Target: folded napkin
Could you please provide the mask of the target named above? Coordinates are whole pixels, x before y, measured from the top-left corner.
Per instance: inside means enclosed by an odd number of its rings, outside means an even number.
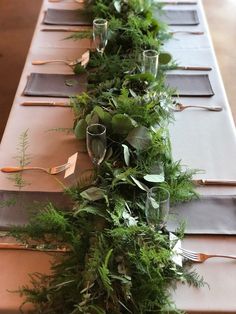
[[[166,82],[168,86],[174,89],[176,89],[176,95],[181,96],[185,96],[194,97],[203,96],[207,97],[215,95],[214,94],[209,78],[210,77],[206,74],[195,75],[175,74],[168,74],[166,78]]]
[[[71,26],[75,25],[80,26],[88,26],[92,25],[92,18],[90,14],[88,12],[80,10],[64,10],[52,9],[48,9],[46,12],[43,22],[44,24],[57,25],[67,25]]]
[[[196,10],[163,10],[160,14],[159,11],[154,12],[154,14],[155,18],[159,19],[169,25],[184,25],[197,25],[199,24],[199,20],[198,15]]]
[[[213,234],[236,235],[236,196],[208,196],[206,197],[202,197],[198,200],[195,200],[188,203],[181,204],[171,209],[169,219],[167,226],[168,230],[173,232],[178,226],[180,222],[186,222],[185,233],[188,234]]]
[[[51,74],[31,73],[28,79],[26,86],[24,90],[24,95],[29,96],[67,97],[69,97],[80,93],[86,91],[87,82],[87,78],[86,74],[75,75],[55,74]]]

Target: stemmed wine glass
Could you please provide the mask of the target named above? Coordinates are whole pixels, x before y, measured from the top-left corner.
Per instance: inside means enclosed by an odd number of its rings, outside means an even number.
[[[158,51],[154,50],[144,50],[143,53],[143,63],[142,72],[145,73],[151,73],[155,78],[157,75],[158,70],[158,66],[159,56]]]
[[[147,196],[145,210],[146,217],[147,221],[151,228],[155,229],[153,230],[159,230],[166,226],[167,219],[169,212],[169,202],[170,196],[169,191],[163,188],[159,187],[153,187],[148,191]]]
[[[104,125],[100,124],[92,124],[87,127],[86,134],[86,139],[87,149],[89,156],[91,159],[97,171],[99,166],[102,162],[105,156],[106,152],[106,128]]]
[[[102,55],[104,51],[107,44],[108,38],[108,24],[107,20],[99,18],[93,20],[93,40],[97,51]]]

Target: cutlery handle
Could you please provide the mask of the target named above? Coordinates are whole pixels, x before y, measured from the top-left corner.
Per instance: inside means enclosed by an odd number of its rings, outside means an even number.
[[[75,28],[71,28],[67,27],[65,28],[47,28],[41,29],[41,31],[48,32],[82,32],[85,31],[81,28],[82,29]]]
[[[222,107],[218,106],[209,106],[193,105],[187,105],[182,107],[186,108],[184,109],[191,108],[197,108],[204,109],[210,111],[218,111],[216,112],[222,111]]]
[[[195,66],[180,66],[176,69],[184,70],[188,70],[203,71],[211,71],[212,69],[211,67],[207,67]]]
[[[7,250],[21,250],[34,251],[51,252],[68,252],[70,251],[66,248],[61,248],[49,249],[37,248],[37,246],[33,247],[28,246],[23,244],[13,243],[0,243],[0,249]]]
[[[236,181],[232,180],[207,180],[202,179],[198,180],[193,180],[194,183],[198,185],[209,186],[214,186],[212,185],[219,186],[236,186]]]
[[[214,254],[204,254],[208,257],[206,258],[223,258],[236,259],[236,256],[232,255],[228,255]]]
[[[60,62],[67,63],[65,60],[34,60],[36,61],[32,61],[32,65],[42,65],[50,63]]]
[[[13,173],[22,171],[27,170],[41,170],[45,171],[45,169],[40,167],[5,167],[0,169],[2,170],[0,171],[7,173]]]
[[[61,107],[70,107],[72,106],[68,103],[64,102],[44,101],[46,102],[40,101],[42,102],[38,101],[27,101],[29,102],[24,102],[20,105],[25,106],[44,106]]]

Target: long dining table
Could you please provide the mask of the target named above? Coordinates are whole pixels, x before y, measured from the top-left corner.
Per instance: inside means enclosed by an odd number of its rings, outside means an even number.
[[[199,18],[199,24],[192,26],[170,26],[171,31],[176,32],[171,40],[165,44],[165,50],[170,52],[179,64],[187,66],[209,66],[213,68],[208,74],[214,93],[213,97],[179,97],[178,102],[188,105],[222,106],[222,112],[212,112],[196,109],[190,109],[175,113],[175,121],[169,126],[174,160],[180,160],[185,168],[201,169],[193,179],[236,180],[236,134],[232,116],[223,85],[208,28],[201,0],[195,4],[176,5],[170,3],[164,7],[169,10],[196,10]],[[87,39],[76,40],[64,39],[73,33],[49,30],[62,27],[58,25],[44,25],[43,20],[45,13],[49,8],[74,10],[82,6],[70,0],[66,0],[56,3],[43,0],[33,38],[0,147],[0,167],[17,165],[16,155],[20,135],[27,130],[29,146],[26,153],[30,155],[32,166],[48,167],[65,163],[70,156],[79,151],[78,160],[78,172],[90,165],[89,159],[79,145],[73,134],[52,130],[60,128],[71,128],[73,124],[73,113],[69,108],[59,107],[30,107],[20,105],[26,101],[65,101],[65,98],[25,96],[23,92],[30,73],[72,74],[72,68],[62,63],[53,63],[45,65],[32,65],[33,60],[59,59],[74,60],[81,56],[90,46],[91,42]],[[194,251],[228,254],[236,254],[236,186],[214,185],[212,186],[197,186],[200,200],[182,205],[183,214],[191,205],[193,211],[202,207],[204,211],[199,210],[203,224],[209,224],[209,230],[197,228],[187,233],[182,245]],[[200,289],[179,284],[172,294],[177,307],[189,313],[236,313],[235,291],[236,261],[218,258],[209,260],[201,264],[194,264],[194,268],[208,284]],[[34,201],[48,200],[61,204],[68,201],[63,197],[63,187],[59,182],[69,186],[76,182],[76,175],[64,180],[62,173],[55,178],[42,172],[24,172],[23,178],[28,183],[19,190],[5,173],[0,173],[0,198],[3,204],[0,208],[0,229],[3,231],[8,229],[10,225],[27,223],[30,214],[25,204]],[[34,272],[48,272],[50,268],[51,255],[45,253],[13,250],[0,250],[0,313],[19,313],[19,307],[23,299],[19,294],[10,292],[29,282],[28,274]],[[232,226],[227,230],[227,223],[216,231],[210,226],[212,217],[220,222],[230,211]],[[18,203],[7,207],[3,205],[11,197],[18,199]],[[185,31],[203,32],[199,35],[189,34]],[[175,74],[184,74],[185,70],[174,70]],[[79,27],[69,26],[72,30]],[[199,70],[190,73],[197,74]]]

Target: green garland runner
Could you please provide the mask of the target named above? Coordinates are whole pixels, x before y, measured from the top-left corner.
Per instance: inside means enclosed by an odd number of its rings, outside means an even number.
[[[87,125],[98,121],[107,127],[108,141],[108,149],[106,158],[99,170],[97,184],[91,184],[93,178],[87,173],[79,179],[77,186],[66,191],[73,201],[73,205],[63,211],[50,204],[37,213],[25,227],[13,227],[10,234],[26,244],[35,241],[49,247],[57,246],[69,248],[70,252],[56,258],[50,275],[37,274],[31,275],[32,287],[22,287],[20,291],[26,298],[26,302],[32,302],[35,307],[35,313],[92,314],[106,314],[131,313],[135,314],[162,313],[180,313],[171,300],[170,289],[178,281],[199,286],[203,285],[203,279],[186,267],[180,267],[173,262],[173,245],[166,230],[155,232],[147,224],[145,216],[145,203],[147,190],[157,184],[170,190],[171,204],[190,200],[197,196],[191,181],[193,171],[181,171],[180,163],[172,161],[170,142],[168,132],[168,124],[172,119],[171,109],[173,105],[172,91],[165,86],[165,72],[162,66],[157,79],[148,74],[140,74],[140,61],[139,56],[142,50],[151,48],[162,50],[163,38],[167,38],[164,27],[157,22],[152,13],[154,7],[148,0],[94,0],[89,3],[88,8],[94,16],[108,18],[110,28],[109,43],[103,56],[92,53],[86,70],[76,67],[76,72],[87,71],[88,77],[88,92],[70,99],[75,114],[74,129],[76,137],[80,140],[84,139]],[[163,52],[160,57],[161,64],[166,65],[170,62],[170,54]],[[183,233],[180,229],[176,234],[182,239]],[[87,33],[78,37],[91,36]]]

